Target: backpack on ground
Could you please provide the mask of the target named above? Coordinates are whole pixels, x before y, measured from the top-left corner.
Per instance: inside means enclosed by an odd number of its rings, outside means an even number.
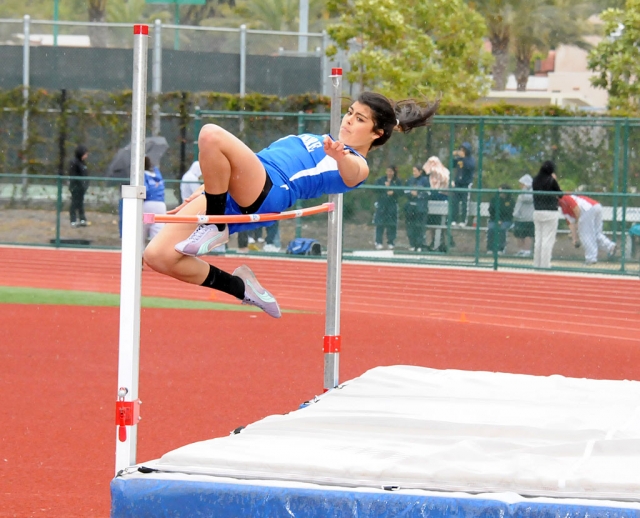
[[[322,247],[319,241],[311,238],[294,238],[289,244],[286,250],[286,254],[303,255],[315,255],[319,256],[322,252]]]

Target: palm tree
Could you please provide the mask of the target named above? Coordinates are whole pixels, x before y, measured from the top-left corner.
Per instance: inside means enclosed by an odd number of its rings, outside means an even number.
[[[299,25],[300,0],[248,0],[244,5],[243,14],[253,22],[249,24],[254,28],[271,30],[294,31],[298,31]],[[322,22],[325,2],[322,0],[309,0],[309,30],[313,31],[318,29]]]
[[[590,46],[583,38],[591,29],[590,25],[586,20],[593,11],[592,3],[579,3],[575,0],[529,0],[522,2],[515,13],[512,29],[513,47],[516,60],[516,75],[517,91],[526,91],[527,84],[530,71],[530,63],[535,51],[545,52],[556,47],[561,44],[571,44],[587,50]]]
[[[488,38],[491,43],[492,49],[491,51],[494,59],[492,70],[494,90],[502,91],[505,90],[507,79],[507,71],[511,39],[512,27],[514,21],[515,13],[520,4],[524,0],[477,0],[469,2],[470,6],[480,13],[484,17],[488,32]]]
[[[106,16],[107,0],[88,0],[88,20],[91,22],[106,22]],[[108,39],[108,32],[106,27],[92,27],[94,26],[88,28],[88,33],[90,37],[92,46],[97,47],[106,47]]]

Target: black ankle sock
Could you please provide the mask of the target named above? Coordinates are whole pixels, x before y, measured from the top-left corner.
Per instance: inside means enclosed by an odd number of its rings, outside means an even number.
[[[215,194],[211,194],[205,191],[206,205],[206,215],[224,215],[226,205],[227,193]],[[226,225],[222,223],[216,225],[220,231],[225,230]]]
[[[219,269],[212,265],[210,265],[210,270],[205,281],[200,285],[206,287],[207,287],[221,291],[231,295],[241,300],[244,299],[245,289],[244,283],[242,279]]]

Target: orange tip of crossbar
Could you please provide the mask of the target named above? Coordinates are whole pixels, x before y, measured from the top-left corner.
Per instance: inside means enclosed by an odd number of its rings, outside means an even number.
[[[331,212],[335,209],[335,205],[332,201],[318,206],[276,213],[236,215],[218,215],[214,216],[202,215],[181,215],[145,213],[143,216],[143,223],[147,224],[158,223],[191,223],[200,224],[223,223],[248,223],[270,221],[275,221],[309,216],[327,212]]]

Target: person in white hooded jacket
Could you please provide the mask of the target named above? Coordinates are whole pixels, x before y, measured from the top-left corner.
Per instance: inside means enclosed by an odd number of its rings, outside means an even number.
[[[183,202],[196,191],[197,191],[203,182],[202,177],[202,173],[199,161],[194,161],[188,170],[184,174],[182,177],[180,187],[181,197]]]
[[[532,243],[535,233],[535,228],[533,220],[534,207],[533,200],[533,192],[518,195],[515,206],[513,215],[514,223],[514,235],[517,240],[518,251],[516,255],[522,257],[532,257]],[[528,173],[519,178],[520,190],[525,191],[532,191],[532,178]]]

